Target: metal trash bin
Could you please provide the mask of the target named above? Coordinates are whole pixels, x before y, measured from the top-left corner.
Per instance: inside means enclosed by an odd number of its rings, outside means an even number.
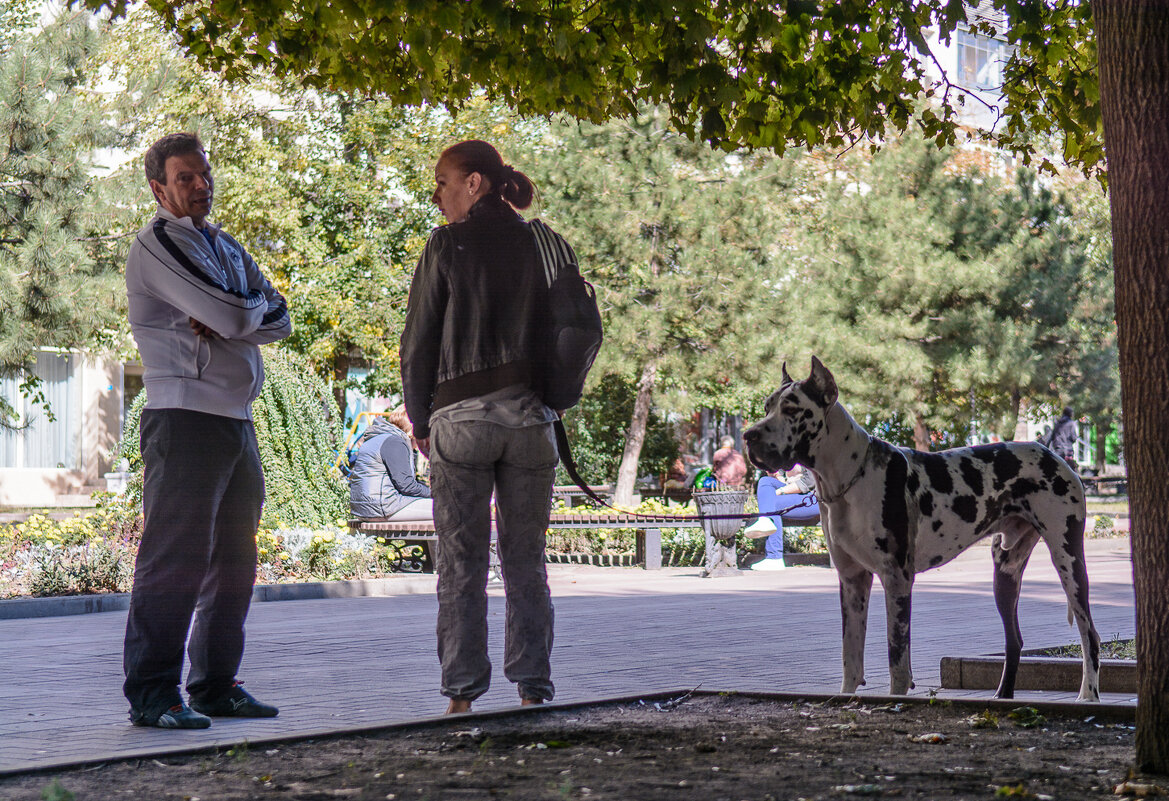
[[[735,545],[735,537],[743,523],[742,515],[749,492],[745,489],[731,489],[723,487],[712,490],[694,491],[693,496],[699,516],[703,517],[702,526],[704,530],[706,546],[703,577],[739,575]],[[706,515],[740,515],[740,517],[725,519],[707,519]]]

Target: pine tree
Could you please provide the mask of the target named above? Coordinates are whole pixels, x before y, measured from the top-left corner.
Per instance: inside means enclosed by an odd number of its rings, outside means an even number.
[[[82,90],[100,39],[98,31],[88,25],[89,16],[64,14],[40,31],[33,32],[18,5],[6,5],[2,21],[8,27],[0,38],[0,376],[23,376],[26,386],[37,384],[26,368],[37,349],[45,347],[75,348],[110,345],[119,327],[118,313],[123,304],[116,244],[104,238],[105,203],[93,177],[91,154],[111,139],[95,107]],[[0,421],[9,420],[12,410],[0,407]]]
[[[1107,395],[1106,365],[1112,354],[1100,296],[1099,263],[1085,259],[1085,235],[1074,230],[1068,202],[1024,170],[1009,180],[1001,163],[976,151],[938,150],[909,136],[890,141],[876,156],[861,152],[833,165],[821,197],[808,250],[804,282],[807,343],[837,371],[865,422],[895,440],[923,449],[961,445],[974,428],[1011,439],[1024,404],[1050,407],[1076,400],[1068,396],[1079,377],[1093,372],[1095,389]]]
[[[607,336],[594,373],[616,372],[637,385],[638,392],[625,437],[624,453],[618,472],[615,501],[629,504],[654,399],[672,391],[687,391],[688,398],[675,398],[676,406],[724,400],[728,386],[757,386],[766,370],[780,317],[771,285],[777,271],[771,199],[777,195],[778,171],[757,166],[749,157],[733,157],[692,142],[670,130],[662,113],[649,109],[634,119],[600,126],[570,123],[554,126],[551,136],[531,159],[529,172],[543,193],[546,220],[573,244],[586,277],[597,285]]]

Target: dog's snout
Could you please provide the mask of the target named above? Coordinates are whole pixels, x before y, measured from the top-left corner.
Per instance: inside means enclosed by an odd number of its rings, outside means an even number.
[[[752,443],[758,441],[759,437],[759,432],[753,427],[746,430],[743,434],[743,438],[746,443]]]

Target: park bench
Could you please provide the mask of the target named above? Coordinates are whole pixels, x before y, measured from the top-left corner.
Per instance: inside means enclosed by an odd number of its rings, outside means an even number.
[[[580,487],[574,484],[568,485],[554,485],[553,490],[553,500],[562,502],[567,506],[571,507],[590,500],[588,494]],[[614,490],[613,485],[592,485],[588,488],[595,494],[602,497],[606,497],[612,494]]]
[[[1086,494],[1097,496],[1122,496],[1127,495],[1127,476],[1090,476],[1080,475]]]
[[[662,565],[661,530],[667,528],[702,527],[698,520],[675,520],[667,516],[650,516],[621,513],[603,514],[560,513],[551,515],[548,529],[607,529],[636,528],[636,560],[648,570],[660,569]],[[439,541],[432,522],[378,522],[352,518],[348,524],[352,533],[383,537],[395,553],[399,569],[403,572],[421,572],[433,566],[432,546]]]
[[[433,522],[425,521],[395,522],[380,522],[353,518],[348,523],[350,531],[354,534],[382,537],[386,540],[386,544],[395,554],[396,568],[398,572],[428,572],[433,570],[433,545],[438,541]]]
[[[636,561],[649,570],[661,569],[662,563],[661,534],[662,529],[694,527],[702,527],[698,520],[676,520],[668,516],[637,515],[615,512],[607,514],[570,513],[551,514],[549,525],[549,529],[612,529],[631,528],[636,529]]]

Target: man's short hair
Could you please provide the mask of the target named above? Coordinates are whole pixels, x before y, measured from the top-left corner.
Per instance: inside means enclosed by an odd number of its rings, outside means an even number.
[[[144,163],[147,182],[154,180],[166,185],[166,174],[165,165],[169,157],[191,153],[205,153],[205,149],[197,134],[185,132],[177,132],[165,136],[158,140],[150,147],[145,156]]]

